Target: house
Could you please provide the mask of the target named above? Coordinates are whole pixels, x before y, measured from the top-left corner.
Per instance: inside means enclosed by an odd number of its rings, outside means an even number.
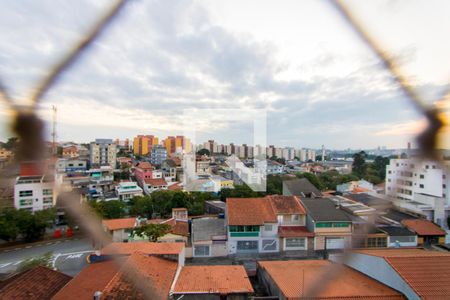
[[[276,252],[290,250],[307,250],[309,244],[307,240],[312,234],[305,228],[305,210],[296,196],[267,196],[263,198],[227,198],[227,209],[226,216],[228,228],[228,254],[237,254],[259,252],[263,253],[270,252]]]
[[[288,261],[258,261],[257,266],[257,273],[259,281],[266,289],[270,295],[282,300],[319,299],[340,299],[344,300],[365,299],[392,299],[405,299],[402,294],[391,288],[375,280],[348,267],[325,260],[290,260]]]
[[[211,200],[209,201],[205,201],[205,212],[208,214],[224,214],[226,209],[226,203],[222,201],[218,200]]]
[[[367,206],[371,207],[379,211],[385,211],[389,209],[393,206],[391,201],[381,198],[365,193],[359,193],[357,194],[346,194],[344,197],[363,204]]]
[[[215,184],[216,185],[220,187],[220,190],[225,189],[233,189],[234,187],[233,180],[231,179],[224,178],[223,176],[217,175],[213,175],[209,177]]]
[[[33,268],[11,276],[0,282],[0,299],[5,300],[49,300],[62,288],[71,280],[71,277],[60,272],[42,266],[38,266]]]
[[[138,186],[136,182],[126,181],[121,181],[116,187],[116,193],[119,199],[119,200],[127,202],[133,198],[134,197],[143,195],[143,189]]]
[[[408,219],[402,221],[402,224],[412,231],[416,233],[418,237],[417,244],[420,245],[443,244],[445,243],[445,238],[446,232],[437,225],[428,220],[422,219],[416,219],[414,220]]]
[[[305,178],[301,178],[299,179],[289,180],[283,181],[283,195],[288,196],[298,196],[303,198],[307,197],[312,198],[316,197],[320,197],[322,196],[321,192],[307,179]]]
[[[54,177],[50,175],[35,175],[31,176],[20,176],[16,178],[14,189],[14,205],[16,209],[24,209],[33,212],[53,207],[56,201],[56,194],[54,190]]]
[[[187,266],[183,267],[174,285],[173,294],[175,299],[198,300],[215,300],[224,299],[243,300],[248,298],[254,291],[246,272],[243,266],[228,265],[222,266]]]
[[[129,235],[133,229],[146,221],[145,219],[143,220],[136,218],[122,218],[120,219],[116,219],[102,220],[102,224],[105,231],[110,233],[112,236],[112,242],[123,242],[128,241]]]
[[[62,173],[83,172],[87,171],[87,165],[86,161],[78,159],[58,159],[56,163],[56,171]]]
[[[177,167],[176,162],[172,159],[166,159],[168,160],[164,160],[161,165],[161,169],[163,172],[163,176],[166,181],[176,181],[177,179]]]
[[[158,179],[144,179],[143,185],[143,189],[145,194],[148,195],[155,191],[160,190],[167,190],[168,188],[168,184],[164,179],[160,178]]]
[[[349,216],[342,210],[338,208],[332,200],[324,198],[305,198],[300,200],[307,211],[306,225],[309,231],[313,232],[315,236],[314,241],[314,250],[320,250],[341,249],[351,245],[352,227],[352,222]]]
[[[407,228],[400,226],[379,226],[378,229],[386,233],[388,237],[387,238],[387,247],[416,247],[418,244],[418,239],[417,234]]]
[[[344,262],[348,266],[402,293],[408,299],[450,299],[450,253],[431,251],[421,249],[368,249],[366,250],[356,250],[351,253],[348,253]],[[340,260],[340,257],[336,256],[332,260]]]
[[[362,179],[363,180],[355,181],[351,181],[346,183],[340,184],[336,186],[336,191],[343,194],[350,193],[356,194],[363,193],[376,193],[375,189],[373,184],[367,181]]]
[[[159,256],[147,255],[143,253],[134,252],[128,256],[121,259],[96,262],[90,264],[53,297],[53,300],[78,299],[96,299],[94,295],[102,296],[97,299],[146,299],[165,300],[169,298],[170,290],[176,275],[178,267],[178,263],[170,259]]]
[[[227,236],[225,219],[221,218],[201,218],[192,220],[192,232],[191,239],[193,250],[193,257],[208,257],[227,256]]]
[[[62,157],[65,158],[74,158],[79,156],[79,146],[75,144],[67,144],[69,145],[64,145],[62,148]]]
[[[145,179],[162,179],[162,174],[161,170],[156,170],[149,162],[143,161],[138,163],[134,166],[133,170],[133,174],[135,178],[141,186],[144,184]]]
[[[185,243],[172,243],[168,242],[166,243],[150,242],[144,241],[137,243],[126,243],[114,242],[102,248],[99,253],[91,254],[88,261],[93,262],[107,259],[112,256],[120,257],[125,256],[129,256],[135,253],[141,253],[148,256],[157,256],[171,259],[178,262],[179,266],[184,266],[185,260]]]

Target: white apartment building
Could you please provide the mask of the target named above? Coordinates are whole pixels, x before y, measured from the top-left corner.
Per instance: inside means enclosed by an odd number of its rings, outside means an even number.
[[[53,207],[56,200],[53,187],[54,182],[53,176],[43,175],[38,176],[21,176],[17,177],[14,189],[14,204],[16,209],[25,209],[33,212]]]
[[[119,200],[127,202],[136,196],[142,196],[143,194],[143,189],[138,186],[136,182],[126,181],[122,182],[120,182],[115,188],[117,196],[118,196]]]
[[[445,228],[448,228],[446,220],[450,212],[450,197],[449,193],[450,177],[450,165],[448,162],[443,166],[438,164],[437,162],[414,159],[391,159],[389,164],[386,168],[386,184],[385,191],[387,196],[391,197],[396,205],[402,208],[421,215]]]

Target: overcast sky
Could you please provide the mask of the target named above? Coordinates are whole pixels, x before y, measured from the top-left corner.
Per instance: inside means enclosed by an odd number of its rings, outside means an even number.
[[[267,143],[281,146],[342,148],[404,147],[426,123],[414,110],[377,59],[326,1],[263,1],[259,0],[195,1],[179,0],[150,1],[136,0],[129,3],[123,13],[76,65],[67,72],[40,104],[39,113],[47,121],[51,120],[51,105],[58,105],[57,135],[60,141],[89,141],[95,138],[131,138],[137,134],[155,134],[159,136],[182,134],[187,116],[183,115],[184,109],[262,109],[267,111]],[[0,76],[12,95],[24,103],[36,83],[54,63],[86,32],[111,1],[0,0]],[[443,92],[450,77],[450,1],[406,1],[350,1],[350,7],[369,30],[401,64],[403,70],[427,100],[432,102]],[[220,142],[252,143],[251,121],[220,122],[220,114],[208,114],[197,132],[197,140],[215,139]],[[4,105],[0,104],[0,141],[9,136],[8,127],[9,116]]]

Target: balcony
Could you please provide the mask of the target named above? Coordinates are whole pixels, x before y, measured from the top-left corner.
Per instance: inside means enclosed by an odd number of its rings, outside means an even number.
[[[233,237],[257,237],[259,236],[259,232],[230,232],[230,236]]]

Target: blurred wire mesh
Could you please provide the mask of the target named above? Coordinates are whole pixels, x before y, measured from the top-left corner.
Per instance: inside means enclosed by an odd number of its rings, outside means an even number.
[[[0,79],[0,97],[8,106],[11,111],[11,129],[19,138],[19,147],[15,157],[15,163],[1,171],[0,180],[4,180],[16,165],[22,161],[28,161],[43,160],[45,147],[43,134],[44,122],[36,115],[36,109],[39,102],[53,86],[57,84],[63,73],[69,70],[77,62],[80,57],[107,28],[113,22],[120,22],[119,14],[125,7],[127,0],[119,0],[105,13],[85,36],[64,57],[48,70],[47,74],[32,92],[30,97],[31,103],[27,106],[20,106],[12,99],[7,90],[5,79]],[[421,98],[407,78],[400,69],[394,57],[387,52],[383,46],[366,30],[364,25],[352,11],[345,1],[331,1],[327,1],[346,22],[349,30],[353,30],[359,38],[379,59],[383,63],[383,67],[387,70],[413,106],[427,119],[427,128],[417,136],[417,144],[421,152],[421,158],[442,161],[437,151],[442,140],[446,137],[445,132],[449,126],[446,111],[450,106],[450,91],[445,92],[443,97],[430,104]],[[80,204],[80,195],[75,192],[65,194],[59,185],[55,184],[55,189],[59,195],[57,204],[63,207],[70,215],[75,217],[85,232],[100,245],[108,245],[111,241],[111,236],[103,231],[100,218],[85,204]],[[320,294],[322,290],[326,289],[327,283],[337,276],[342,268],[341,264],[332,264],[326,275],[299,296],[310,299]],[[140,269],[135,266],[128,266],[133,270],[133,275],[129,279],[143,292],[146,299],[155,299],[154,287],[135,271]],[[343,264],[347,258],[344,254],[342,261]],[[351,250],[347,248],[344,253]],[[367,232],[361,234],[367,236]]]

